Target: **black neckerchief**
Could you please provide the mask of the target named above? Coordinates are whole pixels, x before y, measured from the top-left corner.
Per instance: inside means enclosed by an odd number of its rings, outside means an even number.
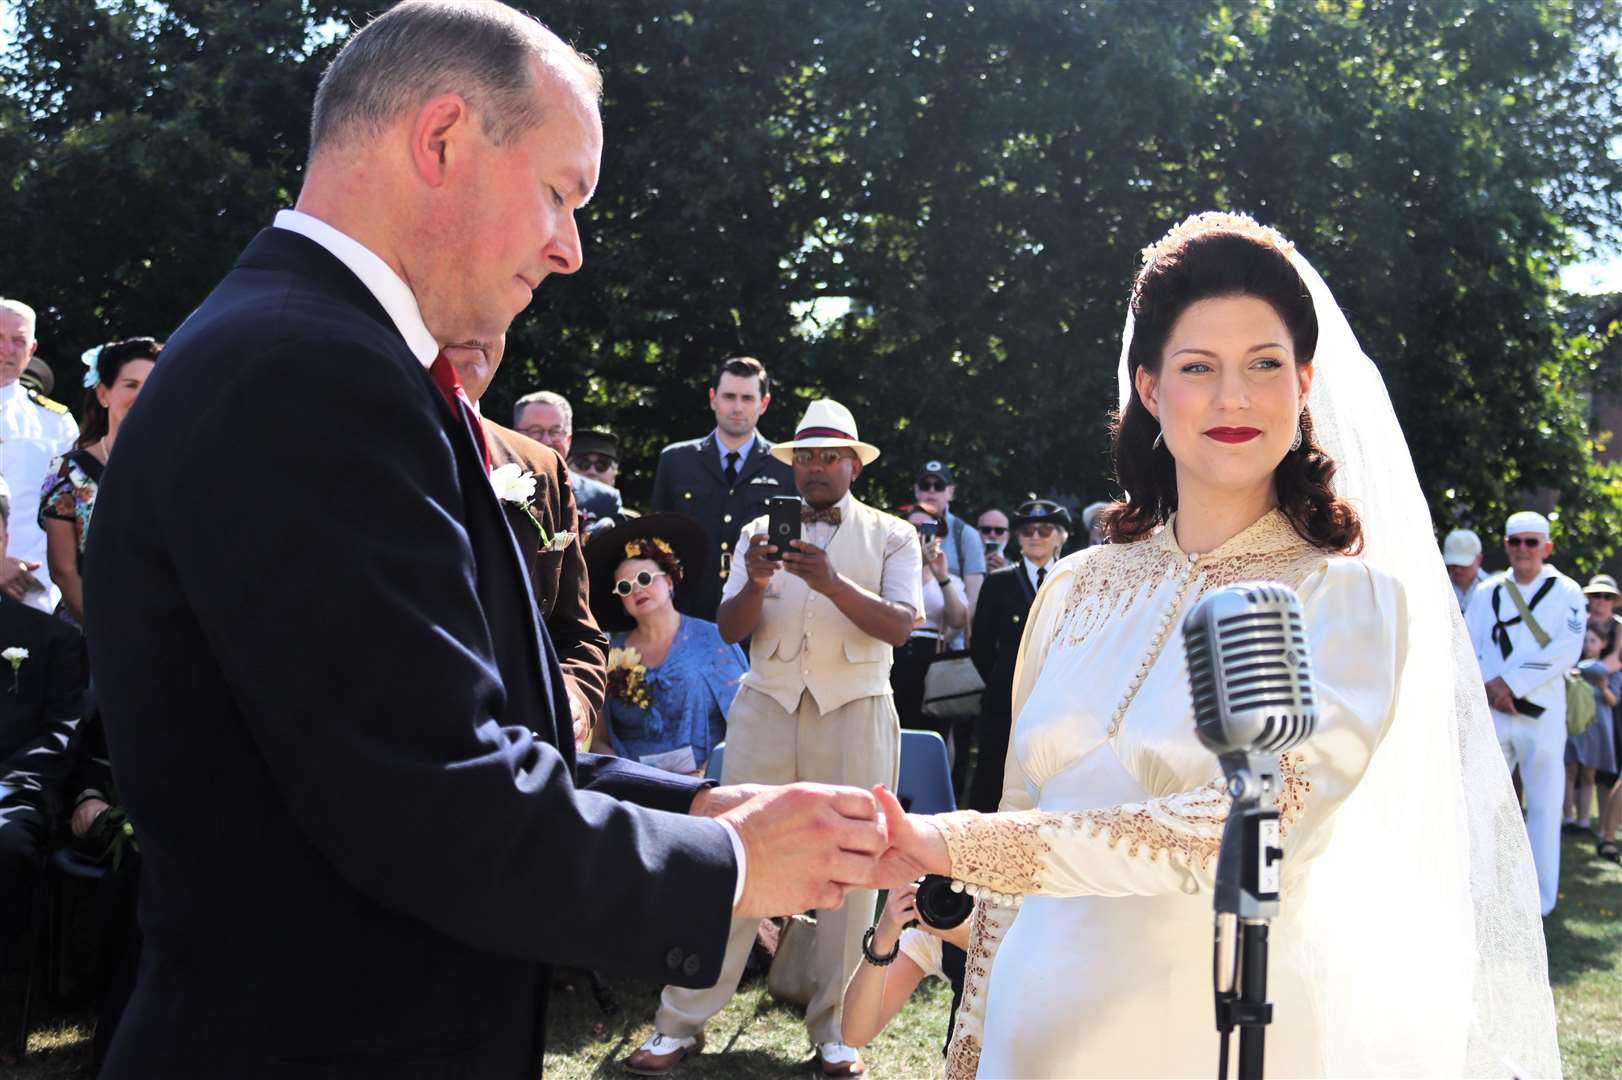
[[[1494,588],[1492,594],[1492,608],[1495,621],[1491,634],[1493,640],[1500,648],[1502,658],[1507,659],[1510,655],[1513,648],[1507,628],[1523,621],[1518,612],[1511,618],[1506,620],[1501,617],[1499,611],[1499,602],[1502,590],[1506,584],[1514,584],[1511,576],[1507,575]],[[1534,610],[1537,605],[1552,589],[1557,579],[1551,574],[1526,604],[1528,611]]]

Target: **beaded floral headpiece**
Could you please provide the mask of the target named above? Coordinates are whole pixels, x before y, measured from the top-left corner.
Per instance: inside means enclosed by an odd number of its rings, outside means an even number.
[[[1181,250],[1192,239],[1209,232],[1224,232],[1244,236],[1275,248],[1288,257],[1294,252],[1294,245],[1275,229],[1261,224],[1248,214],[1217,211],[1207,211],[1192,215],[1171,228],[1161,239],[1142,249],[1142,265],[1147,266],[1171,253]]]

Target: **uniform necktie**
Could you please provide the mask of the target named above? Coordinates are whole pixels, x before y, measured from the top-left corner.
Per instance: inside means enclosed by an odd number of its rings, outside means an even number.
[[[1037,567],[1037,573],[1036,586],[1039,591],[1046,577],[1046,566]]]
[[[807,505],[802,507],[801,514],[802,523],[810,523],[825,522],[837,526],[842,523],[842,512],[837,506],[817,509]]]
[[[489,473],[491,466],[490,452],[480,420],[465,392],[455,370],[442,350],[435,358],[429,369],[432,380],[454,412],[460,416],[470,431],[482,455],[485,471]]]
[[[739,472],[738,462],[740,457],[739,451],[728,451],[725,456],[726,463],[724,473],[726,482],[730,486],[736,483]]]

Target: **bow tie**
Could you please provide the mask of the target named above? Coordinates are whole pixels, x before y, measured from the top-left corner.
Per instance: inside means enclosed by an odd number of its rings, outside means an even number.
[[[838,506],[819,509],[808,506],[803,506],[801,512],[802,523],[808,523],[824,522],[837,526],[841,524],[842,514]]]

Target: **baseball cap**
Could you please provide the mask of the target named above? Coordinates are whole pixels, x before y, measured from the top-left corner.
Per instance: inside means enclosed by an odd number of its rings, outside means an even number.
[[[1479,537],[1474,531],[1467,529],[1455,529],[1447,535],[1442,546],[1443,562],[1450,566],[1466,566],[1472,564],[1482,553],[1482,543]]]

